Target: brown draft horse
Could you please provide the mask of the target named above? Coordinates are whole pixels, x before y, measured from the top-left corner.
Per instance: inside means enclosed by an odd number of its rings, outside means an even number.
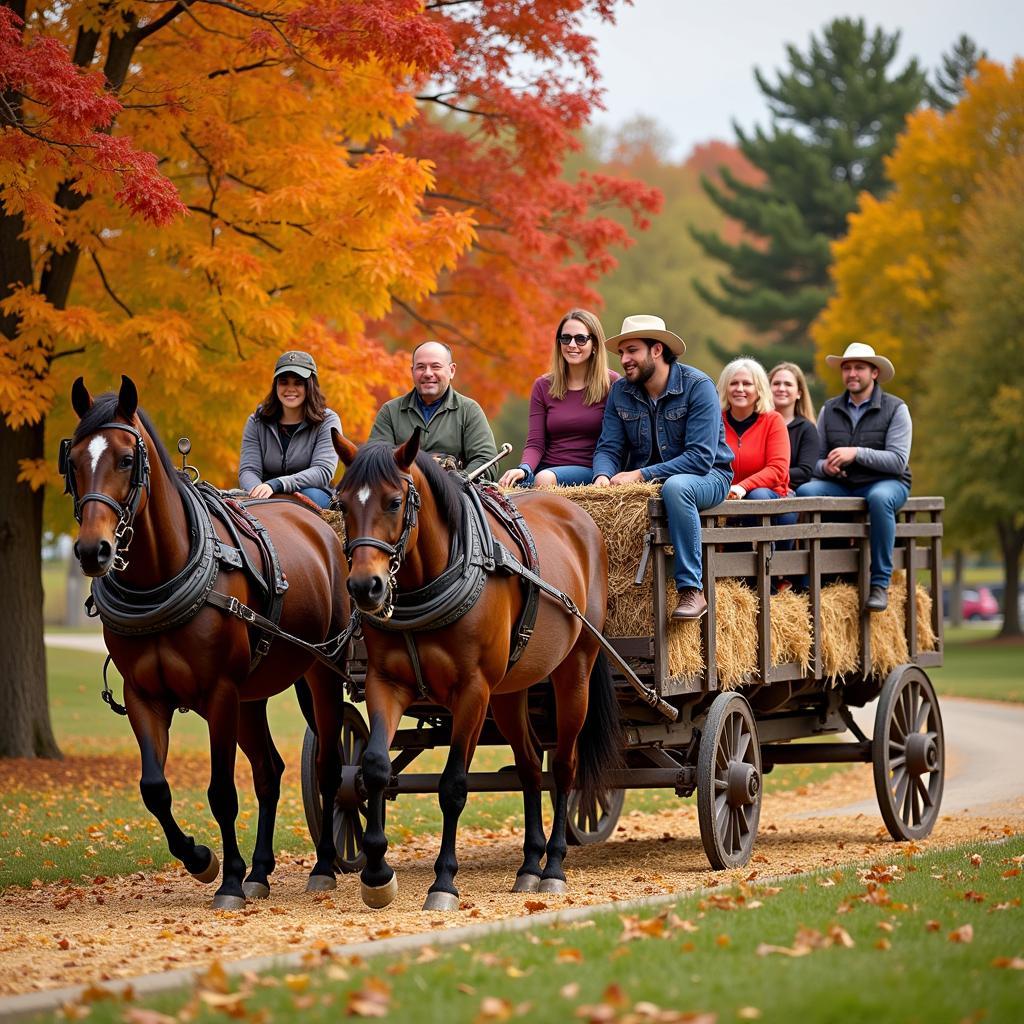
[[[513,892],[564,892],[567,800],[578,774],[587,795],[606,789],[603,772],[619,757],[619,719],[612,678],[597,641],[557,602],[542,597],[533,636],[519,661],[509,670],[511,634],[524,600],[522,584],[516,577],[490,574],[475,606],[450,626],[414,634],[417,653],[430,699],[451,711],[451,747],[438,790],[443,823],[441,847],[424,910],[457,909],[455,831],[467,797],[467,774],[490,704],[496,724],[512,748],[524,795],[525,832],[523,860]],[[403,591],[413,591],[436,579],[448,565],[452,535],[462,527],[461,483],[419,452],[418,430],[400,447],[372,443],[359,448],[335,432],[334,444],[347,468],[335,499],[344,516],[350,561],[348,590],[363,613],[378,614],[391,598],[392,583]],[[366,699],[371,735],[361,764],[368,809],[363,845],[367,860],[360,877],[363,900],[371,907],[387,906],[397,893],[396,875],[385,859],[384,792],[391,775],[389,748],[404,711],[417,699],[418,683],[404,636],[375,627],[362,617],[367,656]],[[529,492],[517,501],[535,539],[543,578],[569,596],[598,628],[603,627],[607,597],[607,558],[603,537],[591,518],[576,505],[552,494]],[[556,794],[552,832],[546,846],[542,820],[541,763],[527,716],[527,688],[550,676],[557,708],[557,743],[552,760]],[[516,545],[496,520],[490,522],[495,536],[513,551]],[[417,516],[407,514],[411,483],[422,502]]]
[[[284,764],[269,733],[266,700],[304,677],[312,694],[312,715],[300,687],[300,700],[320,739],[318,770],[324,817],[316,860],[307,887],[310,891],[335,888],[333,810],[341,770],[338,749],[342,706],[339,677],[309,654],[279,638],[250,675],[250,633],[242,620],[208,604],[183,625],[142,636],[124,636],[104,628],[104,641],[124,681],[124,706],[141,751],[141,796],[164,830],[170,850],[200,882],[212,882],[220,872],[216,854],[183,832],[172,815],[171,793],[164,772],[174,708],[192,709],[208,721],[211,758],[209,801],[222,835],[223,878],[212,905],[217,909],[240,909],[249,898],[269,896],[268,876],[274,870],[273,834]],[[120,392],[91,397],[80,377],[72,388],[72,406],[80,419],[66,456],[81,526],[75,550],[85,575],[97,578],[115,570],[118,584],[156,594],[183,569],[191,553],[183,490],[187,486],[141,408],[135,384],[123,376]],[[255,510],[271,536],[288,582],[280,622],[281,629],[316,644],[341,632],[349,620],[345,558],[336,534],[321,518],[292,500],[263,503]],[[234,779],[236,744],[251,762],[259,810],[252,869],[247,878],[235,831],[238,803]],[[259,600],[243,572],[220,570],[215,588],[260,611]],[[126,522],[130,530],[130,552],[118,552]],[[242,537],[254,565],[261,565],[257,547]],[[231,544],[221,523],[213,519],[219,540]]]

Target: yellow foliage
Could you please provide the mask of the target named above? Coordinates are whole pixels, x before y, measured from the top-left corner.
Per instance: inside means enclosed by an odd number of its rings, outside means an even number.
[[[852,341],[865,341],[892,359],[898,368],[894,388],[905,396],[921,388],[921,372],[951,311],[949,272],[963,251],[963,220],[980,188],[1005,160],[1024,149],[1024,60],[1018,59],[1009,67],[982,60],[960,103],[944,115],[934,110],[923,110],[908,117],[906,129],[886,165],[893,189],[882,201],[863,194],[858,211],[849,217],[849,235],[833,244],[835,293],[812,330],[818,352],[818,371],[837,391],[839,378],[825,367],[824,355],[841,351]]]

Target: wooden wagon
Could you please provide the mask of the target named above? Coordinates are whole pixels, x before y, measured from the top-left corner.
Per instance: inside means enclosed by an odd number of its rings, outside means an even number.
[[[613,773],[612,788],[585,806],[575,794],[570,804],[569,841],[581,844],[603,841],[613,833],[628,788],[664,788],[686,797],[696,792],[701,839],[713,868],[740,867],[751,857],[760,813],[763,776],[780,763],[871,762],[882,820],[895,840],[928,836],[937,819],[944,781],[944,739],[940,708],[926,670],[943,664],[941,565],[942,498],[910,498],[898,515],[893,568],[906,585],[899,662],[880,672],[872,651],[872,615],[862,610],[869,590],[870,549],[866,505],[861,499],[803,498],[725,503],[702,514],[704,574],[708,613],[700,622],[701,669],[681,673],[670,657],[672,555],[664,509],[659,498],[648,499],[644,565],[637,564],[638,593],[653,609],[648,633],[609,638],[622,662],[616,680],[624,739],[622,766]],[[358,644],[352,659],[341,746],[343,769],[334,818],[339,869],[353,872],[361,867],[365,796],[358,767],[370,732],[357,705],[362,698],[362,663]],[[409,771],[422,751],[449,745],[450,723],[446,709],[424,703],[413,705],[393,742],[393,774],[387,795],[437,792],[440,775]],[[739,683],[721,678],[716,654],[719,643],[719,580],[744,580],[757,597],[748,627],[756,637],[756,656]],[[773,591],[780,580],[793,581],[806,596],[808,647],[800,659],[780,660],[772,649]],[[836,578],[849,581],[843,629],[853,632],[855,655],[843,665],[827,658],[830,631],[822,624]],[[317,738],[307,731],[302,758],[302,786],[307,819],[314,841],[319,837],[321,815],[315,768]],[[552,694],[542,683],[531,690],[531,716],[537,739],[546,750],[554,746]],[[470,773],[470,792],[499,792],[519,789],[515,771]],[[871,737],[863,733],[850,711],[878,700]],[[479,742],[501,746],[505,742],[489,719]],[[795,525],[772,526],[771,517],[787,512],[801,513]],[[854,738],[832,743],[822,738],[850,732]],[[735,523],[741,505],[743,525]]]

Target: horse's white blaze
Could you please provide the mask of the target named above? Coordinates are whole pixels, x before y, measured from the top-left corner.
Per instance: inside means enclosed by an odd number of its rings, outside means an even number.
[[[87,450],[92,460],[92,471],[95,472],[100,458],[107,447],[106,439],[101,435],[96,435],[90,441]]]
[[[361,504],[365,505],[370,495],[370,491],[369,487],[364,485],[357,493],[356,497]]]

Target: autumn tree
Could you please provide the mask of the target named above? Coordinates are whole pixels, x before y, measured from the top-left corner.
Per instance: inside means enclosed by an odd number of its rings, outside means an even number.
[[[349,434],[363,436],[380,401],[406,387],[407,361],[391,347],[450,328],[476,347],[470,360],[492,404],[500,387],[527,387],[539,342],[535,319],[588,287],[608,265],[607,247],[625,233],[598,208],[622,202],[641,213],[655,201],[651,190],[608,180],[562,181],[561,158],[595,98],[593,43],[578,31],[584,14],[611,15],[611,0],[457,2],[409,0],[285,0],[269,5],[216,0],[89,0],[76,4],[10,0],[0,6],[0,311],[4,345],[0,357],[0,550],[9,576],[0,596],[0,756],[55,753],[46,713],[39,568],[42,485],[51,482],[54,444],[73,425],[63,396],[80,373],[98,390],[128,368],[165,434],[191,433],[197,460],[215,482],[232,482],[241,423],[265,390],[272,358],[282,347],[305,346],[317,352],[323,383]],[[583,79],[557,72],[563,65],[589,72]]]
[[[1024,152],[1024,59],[1008,67],[982,60],[961,101],[947,113],[923,109],[912,116],[886,167],[893,189],[883,201],[865,194],[851,218],[849,236],[833,245],[835,294],[813,329],[821,371],[825,353],[842,351],[851,340],[865,341],[894,360],[900,374],[893,385],[911,404],[915,419],[915,490],[947,494],[950,526],[954,535],[981,544],[994,525],[999,532],[1007,579],[1005,629],[1014,629],[1021,540],[1019,477],[1002,458],[1019,461],[1006,417],[1019,424],[1020,408],[1013,400],[1014,372],[1023,352],[1020,322],[1019,214],[1010,215],[1018,185],[1020,152]]]
[[[704,183],[709,196],[726,215],[744,225],[749,238],[732,244],[715,231],[695,227],[692,233],[707,254],[724,265],[715,289],[696,279],[694,286],[702,299],[721,314],[739,320],[773,349],[770,358],[792,359],[809,369],[814,359],[808,329],[827,301],[829,290],[830,241],[845,235],[847,218],[862,191],[879,196],[887,187],[882,166],[908,113],[916,108],[924,96],[925,78],[915,59],[896,67],[900,33],[869,32],[862,19],[839,18],[826,25],[820,36],[813,36],[806,54],[793,45],[787,47],[789,66],[772,81],[755,69],[756,81],[768,104],[772,124],[749,133],[734,124],[741,153],[766,176],[762,184],[745,183],[723,170],[724,188],[709,179]]]

